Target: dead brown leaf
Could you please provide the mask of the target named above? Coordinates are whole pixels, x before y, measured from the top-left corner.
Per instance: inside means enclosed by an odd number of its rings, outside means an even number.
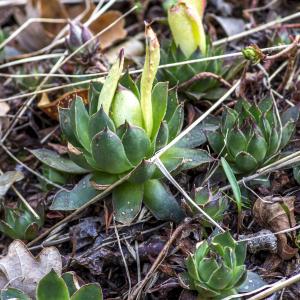
[[[8,286],[22,290],[24,292],[34,299],[35,295],[35,292],[37,284],[42,277],[43,277],[53,269],[60,275],[62,271],[62,265],[61,256],[58,250],[54,247],[48,247],[43,249],[37,257],[34,257],[27,248],[25,244],[19,240],[15,240],[9,246],[7,255],[0,259],[0,289]]]
[[[51,23],[32,23],[24,30],[18,35],[17,39],[21,48],[25,51],[29,52],[37,50],[42,48],[48,45],[51,41],[54,36],[62,29],[65,24]],[[19,25],[21,25],[31,18],[50,18],[59,19],[57,18],[67,19],[68,16],[63,6],[59,0],[28,0],[25,8],[25,12],[20,9],[16,9],[14,15]]]
[[[67,92],[57,99],[53,101],[51,101],[46,93],[43,93],[39,102],[37,105],[39,109],[40,109],[51,118],[55,120],[58,120],[58,107],[64,108],[68,108],[70,104],[71,101],[75,99],[76,96],[80,96],[87,105],[88,101],[88,90],[86,89],[83,89],[79,90],[75,90],[71,92]]]
[[[273,233],[294,227],[296,223],[294,212],[294,204],[295,198],[294,196],[286,197],[274,197],[269,196],[262,198],[258,198],[255,203],[253,209],[253,213],[256,220],[262,227],[270,229]],[[277,234],[278,244],[278,254],[282,259],[287,260],[295,256],[298,251],[299,250],[288,245],[287,234]]]
[[[113,43],[126,37],[127,33],[125,29],[124,28],[125,24],[125,20],[123,19],[116,24],[112,27],[103,33],[100,37],[100,45],[102,49],[105,49],[111,46]],[[121,16],[122,14],[121,12],[112,10],[102,15],[92,23],[89,27],[90,30],[95,34],[99,33],[111,24]]]

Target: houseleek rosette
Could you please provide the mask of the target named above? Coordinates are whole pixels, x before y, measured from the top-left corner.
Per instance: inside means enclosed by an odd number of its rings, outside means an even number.
[[[203,17],[206,5],[206,0],[177,0],[171,2],[168,6],[168,21],[173,39],[163,44],[161,51],[161,64],[175,64],[179,62],[183,62],[189,60],[195,60],[207,57],[222,55],[223,49],[212,47],[207,40],[203,24]],[[191,82],[179,91],[193,100],[197,100],[205,95],[205,99],[213,100],[224,91],[217,80],[211,78],[207,75],[211,73],[221,76],[225,75],[226,70],[221,60],[216,60],[212,61],[204,61],[182,64],[173,67],[160,69],[159,78],[162,81],[168,81],[171,86],[185,84],[190,81]],[[204,75],[199,81],[196,77],[200,75]],[[217,93],[217,88],[221,90]]]
[[[37,210],[39,218],[35,215],[21,202],[16,208],[4,207],[4,220],[0,220],[0,231],[6,235],[13,239],[32,240],[38,236],[39,230],[44,224],[44,210],[42,206],[38,206],[36,210]]]
[[[168,93],[168,83],[162,82],[154,83],[160,59],[160,48],[157,38],[151,28],[146,26],[146,57],[139,88],[128,74],[122,76],[124,57],[122,51],[117,61],[112,67],[104,83],[105,84],[95,83],[90,87],[88,108],[85,107],[83,100],[79,97],[72,101],[69,108],[60,108],[59,113],[61,130],[68,141],[69,157],[77,165],[78,173],[86,171],[90,173],[92,186],[96,189],[102,190],[114,183],[124,176],[128,176],[127,180],[113,189],[112,196],[116,219],[121,222],[127,223],[133,220],[140,210],[142,201],[157,218],[162,219],[181,220],[183,214],[176,200],[166,189],[159,179],[164,177],[151,160],[147,160],[177,136],[181,130],[184,116],[182,104],[178,103],[176,92]],[[180,143],[165,152],[160,158],[170,172],[177,172],[195,167],[212,160],[206,151],[186,148],[187,143]],[[47,164],[45,158],[33,151],[36,156]],[[73,193],[79,195],[81,189],[77,186]],[[52,161],[51,167],[57,167],[58,163]],[[60,192],[53,201],[59,198]],[[82,189],[87,183],[82,183]]]
[[[237,243],[231,236],[229,232],[225,232],[214,237],[210,243],[203,241],[198,247],[195,252],[188,257],[186,264],[190,288],[197,291],[200,299],[223,299],[227,296],[237,294],[236,290],[245,280],[247,276],[246,266],[244,264],[246,253],[246,244],[242,242]]]
[[[210,145],[215,153],[225,157],[233,169],[236,174],[248,174],[269,163],[280,154],[281,150],[287,145],[294,132],[296,123],[299,116],[299,109],[296,107],[291,107],[280,115],[271,98],[266,98],[258,104],[251,105],[247,100],[240,100],[234,109],[226,108],[222,116],[220,128],[216,131],[207,133],[207,137]]]

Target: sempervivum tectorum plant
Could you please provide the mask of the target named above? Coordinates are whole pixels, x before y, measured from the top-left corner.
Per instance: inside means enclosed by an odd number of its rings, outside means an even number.
[[[279,155],[281,151],[288,143],[294,132],[296,122],[299,116],[299,109],[296,107],[292,107],[285,111],[280,115],[272,100],[268,98],[263,100],[258,104],[251,105],[248,101],[240,100],[234,110],[227,107],[223,113],[220,128],[215,132],[208,132],[207,135],[209,143],[215,153],[225,157],[233,169],[236,174],[247,174],[255,171],[259,168],[271,162],[275,157]]]
[[[147,159],[152,157],[155,153],[176,137],[181,130],[183,122],[183,106],[177,102],[176,93],[168,94],[168,84],[159,82],[153,86],[160,58],[160,48],[157,38],[151,28],[147,26],[146,31],[146,39],[147,43],[145,63],[139,88],[127,74],[121,77],[123,66],[123,52],[112,67],[103,85],[97,83],[90,87],[89,104],[88,110],[80,97],[76,98],[67,109],[61,108],[59,112],[61,129],[68,142],[69,153],[70,157],[81,169],[93,174],[91,180],[95,188],[100,190],[117,181],[125,175],[130,173],[128,180],[115,188],[112,193],[113,204],[117,220],[125,223],[133,220],[140,210],[142,201],[157,218],[177,220],[182,219],[182,212],[174,197],[166,190],[163,184],[159,181],[163,176],[153,163]],[[169,171],[177,172],[195,167],[212,160],[206,151],[188,148],[187,143],[181,141],[162,155],[161,160]],[[52,168],[56,165],[48,163]]]
[[[247,273],[245,264],[244,263],[246,255],[246,244],[243,242],[238,243],[234,241],[229,232],[225,232],[214,237],[209,245],[208,241],[203,241],[197,248],[194,254],[190,255],[186,264],[190,288],[197,291],[200,299],[223,299],[229,295],[233,295],[237,293],[236,289],[245,281]]]
[[[5,212],[4,220],[0,220],[0,231],[6,235],[13,239],[31,240],[37,237],[39,230],[42,226],[44,222],[44,210],[42,206],[37,207],[38,215],[34,213],[26,207],[22,202],[17,208],[4,207],[4,214]]]
[[[208,46],[202,20],[206,4],[206,0],[177,0],[168,9],[168,18],[169,26],[171,30],[173,38],[173,42],[168,42],[162,47],[161,54],[161,65],[181,62],[213,56],[222,54],[222,50]],[[190,99],[198,99],[205,95],[206,99],[211,97],[207,92],[219,86],[218,81],[211,78],[210,73],[221,75],[225,73],[223,65],[220,60],[210,61],[179,65],[174,67],[162,68],[159,73],[160,80],[169,81],[171,86],[185,84],[180,91],[185,93]],[[202,76],[200,82],[196,77],[200,75]]]

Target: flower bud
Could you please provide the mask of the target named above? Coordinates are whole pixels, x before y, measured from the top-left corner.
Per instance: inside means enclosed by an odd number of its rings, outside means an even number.
[[[244,56],[245,59],[250,60],[253,64],[257,64],[264,59],[265,56],[257,45],[253,44],[243,49],[242,52]]]
[[[87,26],[83,25],[81,29],[81,37],[82,43],[86,43],[88,41],[93,38],[93,34],[89,29]]]
[[[139,101],[133,92],[123,87],[118,87],[112,104],[111,117],[114,122],[116,127],[123,125],[127,121],[130,125],[134,125],[143,128],[143,123],[141,106]]]
[[[175,5],[170,8],[168,12],[168,20],[171,31],[176,45],[179,46],[182,51],[187,58],[191,56],[195,52],[198,47],[204,55],[206,52],[206,38],[204,30],[202,20],[202,15],[198,14],[203,12],[203,8],[195,4],[191,5],[186,3],[182,1]]]
[[[69,35],[66,39],[67,44],[69,48],[73,51],[75,50],[82,45],[82,39],[81,37],[82,31],[79,25],[78,25],[71,21],[69,21]]]

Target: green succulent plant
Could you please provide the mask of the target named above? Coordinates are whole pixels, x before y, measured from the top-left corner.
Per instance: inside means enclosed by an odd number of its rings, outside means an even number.
[[[266,98],[258,104],[251,104],[245,100],[240,100],[234,109],[226,108],[223,113],[220,128],[214,132],[207,132],[207,137],[210,145],[215,153],[225,157],[233,170],[237,174],[248,174],[269,163],[276,157],[287,144],[291,138],[294,132],[296,122],[299,116],[299,109],[296,107],[292,107],[283,112],[280,117],[272,99]]]
[[[212,47],[205,34],[203,23],[203,17],[206,5],[206,0],[175,0],[171,1],[166,1],[165,5],[168,12],[168,21],[170,29],[172,33],[173,42],[166,42],[161,51],[161,64],[170,64],[220,55],[224,52],[221,48]],[[168,81],[171,87],[179,85],[179,92],[183,93],[192,100],[198,100],[204,97],[208,100],[214,100],[224,93],[224,88],[220,86],[219,81],[212,78],[210,73],[220,76],[224,76],[227,70],[221,60],[208,60],[200,62],[184,64],[172,67],[162,68],[159,72],[159,79],[162,81]]]
[[[214,236],[210,243],[204,241],[199,245],[194,254],[189,256],[186,263],[190,288],[197,291],[200,299],[223,299],[230,295],[237,294],[236,289],[245,281],[247,274],[246,267],[244,263],[246,255],[246,243],[236,243],[228,231],[227,232]]]
[[[200,189],[195,189],[195,198],[194,196],[195,201],[202,209],[202,210],[215,220],[216,222],[220,222],[223,218],[224,213],[225,211],[228,207],[228,202],[227,198],[220,193],[213,193],[210,189],[205,187]],[[211,227],[211,223],[210,223],[206,221],[202,221],[202,225],[206,227]]]
[[[36,292],[36,300],[101,300],[103,299],[101,287],[97,284],[87,284],[80,287],[77,281],[75,274],[71,272],[64,273],[61,277],[53,270],[50,272],[39,281]],[[1,300],[17,299],[24,300],[31,300],[31,298],[21,291],[17,289],[11,288],[1,290]]]
[[[71,168],[79,173],[92,173],[91,181],[94,188],[101,190],[128,174],[129,178],[113,190],[112,195],[113,204],[117,220],[124,223],[131,222],[140,210],[142,201],[158,219],[169,219],[177,221],[183,217],[183,213],[176,200],[165,188],[160,180],[163,176],[152,161],[148,160],[154,153],[162,148],[177,136],[182,129],[184,114],[182,104],[178,103],[176,92],[168,94],[168,83],[158,82],[153,86],[159,62],[160,47],[156,36],[150,27],[146,28],[147,48],[144,68],[140,82],[140,88],[126,73],[122,78],[123,62],[123,52],[112,67],[103,85],[95,82],[89,89],[89,107],[86,108],[81,98],[77,97],[71,104],[69,108],[59,108],[61,130],[68,141],[69,155],[74,164]],[[199,166],[212,160],[206,151],[192,148],[198,146],[197,141],[192,141],[193,146],[189,146],[191,142],[184,139],[163,154],[160,158],[170,172],[177,172]],[[33,151],[36,156],[51,167],[64,171],[62,167],[57,165],[63,160],[58,157],[52,157],[51,161],[48,160],[50,152],[39,155]],[[78,194],[80,187],[76,187],[74,194]],[[92,191],[90,195],[94,195]]]
[[[37,218],[21,201],[17,208],[4,207],[4,220],[0,220],[0,231],[13,239],[32,240],[37,237],[39,230],[43,225],[44,221],[44,210],[42,206],[38,206],[36,210],[40,218]]]

